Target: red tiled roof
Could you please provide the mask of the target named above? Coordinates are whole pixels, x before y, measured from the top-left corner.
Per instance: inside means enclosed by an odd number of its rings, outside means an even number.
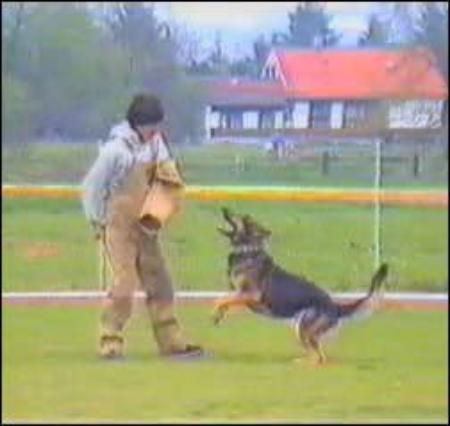
[[[216,102],[221,103],[231,103],[235,104],[237,102],[241,104],[271,104],[278,101],[283,102],[287,96],[281,83],[264,81],[231,79],[232,80],[211,82],[206,84],[209,90],[209,97]]]
[[[286,80],[286,92],[290,97],[316,99],[368,99],[372,98],[399,99],[418,99],[422,98],[443,99],[448,96],[448,90],[445,81],[437,69],[434,57],[430,51],[422,48],[411,50],[325,50],[321,51],[311,50],[276,51],[283,74]]]

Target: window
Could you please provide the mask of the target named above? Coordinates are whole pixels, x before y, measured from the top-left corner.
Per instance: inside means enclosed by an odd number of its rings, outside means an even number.
[[[265,110],[267,111],[261,111],[260,114],[259,128],[262,129],[273,129],[275,126],[275,116],[274,111],[270,110]]]
[[[269,65],[271,66],[267,66],[264,71],[264,78],[267,80],[276,80],[277,78],[277,73],[274,65]]]
[[[444,101],[443,104],[442,109],[441,122],[441,126],[448,126],[448,101]]]
[[[242,129],[243,127],[243,119],[242,112],[238,111],[230,111],[226,116],[226,128],[229,129]]]
[[[354,128],[363,127],[367,120],[367,104],[362,101],[350,101],[345,103],[344,127],[349,128]]]
[[[272,66],[271,69],[271,79],[274,80],[277,78],[276,73],[276,71],[275,66]]]
[[[331,102],[325,101],[311,101],[310,122],[310,128],[331,128]]]
[[[283,118],[284,126],[287,128],[291,128],[293,124],[292,121],[292,108],[290,107],[288,108],[286,108],[283,112]]]

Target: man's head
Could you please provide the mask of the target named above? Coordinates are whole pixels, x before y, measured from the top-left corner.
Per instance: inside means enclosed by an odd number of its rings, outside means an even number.
[[[233,247],[238,249],[244,247],[248,247],[263,248],[265,241],[271,236],[271,231],[270,231],[258,223],[248,215],[237,215],[233,213],[228,209],[222,207],[222,213],[225,220],[231,227],[231,229],[218,228],[218,231],[227,237]]]
[[[151,94],[142,93],[135,96],[131,102],[126,115],[127,120],[132,128],[138,132],[145,139],[146,139],[152,136],[156,129],[158,124],[164,119],[164,111],[161,102],[158,97]]]

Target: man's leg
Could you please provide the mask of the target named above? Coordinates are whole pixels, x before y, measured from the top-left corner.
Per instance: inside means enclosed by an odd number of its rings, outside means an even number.
[[[193,351],[202,349],[195,345],[189,344],[185,337],[175,313],[175,305],[173,285],[164,259],[162,255],[160,245],[157,236],[142,233],[138,264],[138,268],[142,284],[147,295],[146,304],[152,325],[155,339],[162,355],[168,355]]]
[[[100,321],[100,355],[106,358],[113,358],[123,356],[124,344],[123,329],[131,314],[133,292],[139,285],[139,278],[136,265],[138,249],[135,241],[133,241],[130,230],[117,228],[107,229],[106,236],[106,254],[112,270],[113,282],[103,306]]]

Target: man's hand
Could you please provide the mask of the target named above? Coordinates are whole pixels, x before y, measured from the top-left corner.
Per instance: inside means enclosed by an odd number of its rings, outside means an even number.
[[[105,226],[97,222],[91,222],[91,224],[93,231],[94,235],[94,239],[98,241],[98,240],[102,239],[105,231]]]

